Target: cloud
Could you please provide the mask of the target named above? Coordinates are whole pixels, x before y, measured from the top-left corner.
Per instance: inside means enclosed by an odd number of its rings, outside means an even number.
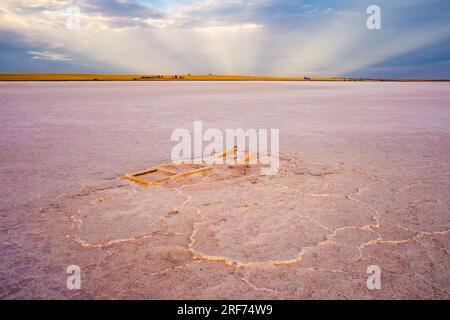
[[[31,59],[38,60],[58,61],[72,61],[72,59],[62,54],[53,53],[46,51],[42,52],[34,51],[30,51],[27,53],[31,55]]]
[[[450,2],[443,0],[378,0],[382,10],[382,31],[369,31],[366,27],[367,7],[373,1],[359,0],[325,0],[321,1],[305,0],[186,0],[182,1],[168,0],[153,6],[154,1],[138,0],[73,0],[2,0],[0,4],[0,49],[13,46],[30,52],[35,63],[45,60],[63,63],[78,64],[84,68],[100,69],[113,72],[148,73],[195,73],[277,75],[322,75],[333,76],[374,73],[374,67],[387,77],[395,77],[397,68],[383,64],[418,51],[424,52],[421,63],[417,77],[426,77],[427,65],[449,65],[438,61],[447,61],[450,56],[435,51],[426,51],[429,46],[447,48],[450,40]],[[80,9],[80,29],[72,30],[66,28],[67,21],[70,17],[66,9],[70,5],[77,5]],[[441,72],[450,76],[450,70],[446,67]],[[430,75],[436,75],[436,70],[430,68]]]
[[[157,9],[141,5],[138,1],[128,0],[92,0],[87,4],[84,5],[89,11],[108,16],[123,17],[134,18],[132,17],[149,18],[158,18],[163,16],[163,12]]]

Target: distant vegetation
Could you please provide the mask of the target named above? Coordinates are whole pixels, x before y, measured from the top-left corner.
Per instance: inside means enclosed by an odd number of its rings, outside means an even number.
[[[321,78],[299,77],[268,77],[246,76],[220,75],[215,75],[211,74],[207,75],[194,75],[190,74],[184,75],[136,75],[92,74],[0,74],[0,81],[400,81],[404,82],[413,81],[449,81],[447,80],[390,80],[353,78]]]

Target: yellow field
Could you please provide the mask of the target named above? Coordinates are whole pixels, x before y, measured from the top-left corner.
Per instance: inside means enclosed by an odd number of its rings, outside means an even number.
[[[372,79],[350,78],[319,78],[297,77],[268,77],[248,76],[226,75],[193,75],[189,74],[185,75],[129,75],[107,74],[0,74],[0,81],[362,81],[366,82],[383,81],[410,82],[428,82],[443,81],[447,82],[450,80],[388,80]]]
[[[343,81],[351,79],[337,78],[315,78],[313,79],[301,77],[297,78],[275,77],[238,76],[216,75],[131,75],[85,74],[0,74],[0,81],[190,81],[271,81]]]

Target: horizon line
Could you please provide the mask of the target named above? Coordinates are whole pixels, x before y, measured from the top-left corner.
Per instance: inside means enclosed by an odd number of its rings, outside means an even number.
[[[343,82],[348,81],[385,82],[450,82],[450,79],[426,79],[378,78],[350,77],[315,77],[301,76],[297,77],[275,76],[230,75],[212,74],[120,74],[94,73],[0,73],[0,82],[15,81],[339,81]]]

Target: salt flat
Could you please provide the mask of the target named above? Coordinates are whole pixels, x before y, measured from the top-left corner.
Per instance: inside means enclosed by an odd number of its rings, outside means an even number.
[[[450,170],[450,84],[444,83],[274,82],[60,82],[0,83],[0,175],[2,183],[0,197],[0,298],[216,298],[273,299],[352,298],[450,298]],[[170,141],[171,132],[179,127],[191,130],[195,120],[202,120],[205,128],[280,128],[281,171],[274,177],[241,176],[230,180],[194,177],[178,184],[156,188],[145,188],[123,180],[120,175],[169,160],[174,142]],[[66,289],[66,268],[72,263],[82,268],[82,288],[76,292]],[[378,265],[382,273],[382,290],[369,290],[366,285],[369,265]]]

